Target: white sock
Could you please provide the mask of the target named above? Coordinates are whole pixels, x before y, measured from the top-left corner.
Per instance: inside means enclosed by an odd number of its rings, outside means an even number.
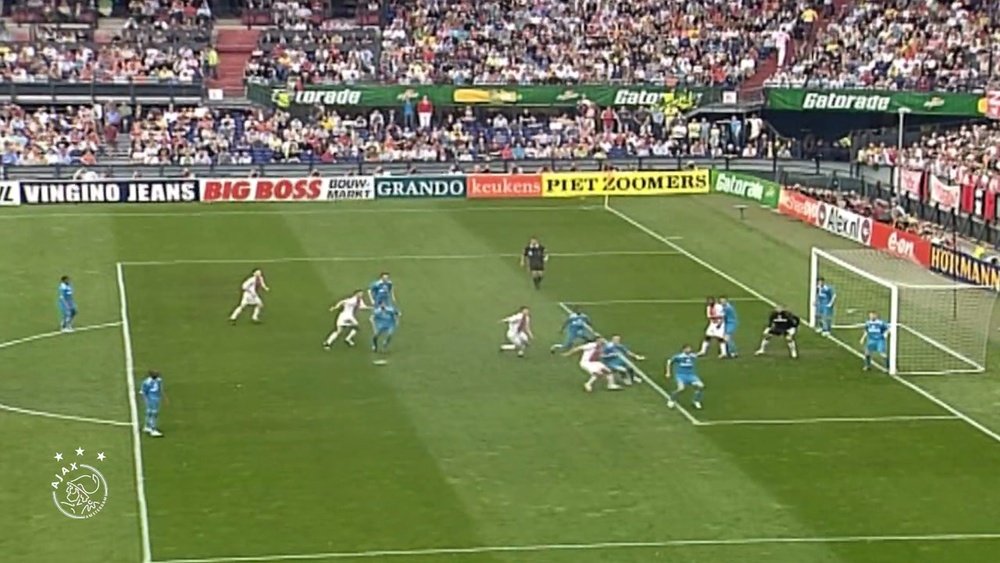
[[[720,353],[723,357],[728,355],[728,347],[725,341],[720,342]]]
[[[706,340],[704,340],[700,349],[699,354],[703,354],[707,353],[709,346],[709,342],[706,338]]]
[[[614,377],[613,374],[610,374],[606,376],[607,380],[607,385],[610,387],[617,385]]]
[[[515,345],[511,344],[504,344],[500,346],[500,349],[504,351],[512,351],[516,350],[516,349]]]
[[[329,346],[330,345],[338,338],[340,333],[338,328],[337,330],[333,331],[327,338],[325,342],[325,345]]]
[[[353,339],[357,332],[357,330],[353,328],[352,328],[348,334],[345,338],[345,341],[349,342],[353,342]]]
[[[592,375],[589,379],[587,383],[588,386],[590,386],[597,381],[597,376]]]
[[[797,345],[795,341],[789,341],[788,344],[788,348],[790,352],[790,354],[792,358],[796,358],[797,356]]]
[[[230,320],[235,321],[239,317],[242,312],[244,308],[241,304],[235,308],[230,316]]]
[[[252,315],[252,319],[253,321],[257,321],[259,320],[260,312],[261,308],[259,306],[255,306]]]

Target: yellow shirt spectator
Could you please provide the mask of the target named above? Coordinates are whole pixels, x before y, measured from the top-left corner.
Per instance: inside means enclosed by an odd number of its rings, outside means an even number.
[[[985,247],[978,243],[973,252],[973,257],[978,260],[982,260],[987,252]]]
[[[812,24],[818,17],[818,13],[812,8],[810,7],[803,11],[800,17],[803,22]]]

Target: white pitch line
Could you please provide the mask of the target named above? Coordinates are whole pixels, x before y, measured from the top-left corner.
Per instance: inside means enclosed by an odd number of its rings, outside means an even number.
[[[122,333],[125,362],[125,371],[126,385],[129,402],[133,449],[133,455],[140,528],[142,563],[150,563],[152,559],[149,520],[144,484],[143,460],[134,374],[135,370],[128,312],[128,307],[123,264],[116,263],[116,276],[119,295]]]
[[[632,226],[664,244],[751,295],[772,306],[777,306],[777,303],[729,274],[692,253],[624,213],[611,207],[606,202],[605,209]],[[950,404],[932,394],[921,387],[897,375],[888,375],[893,379],[929,400],[981,432],[996,442],[1000,442],[1000,434],[977,421]],[[857,356],[862,356],[858,351],[836,338],[829,339],[849,352]]]
[[[733,546],[770,545],[897,543],[920,543],[999,540],[1000,533],[950,533],[952,534],[843,536],[823,537],[768,537],[721,539],[686,539],[651,541],[629,541],[488,546],[414,549],[390,549],[365,551],[214,557],[159,560],[154,563],[263,563],[273,561],[300,561],[330,559],[360,559],[394,557],[414,557],[440,555],[460,555],[494,553],[522,553],[560,551],[592,551],[634,549]]]
[[[759,425],[763,426],[772,425],[807,425],[833,423],[878,423],[924,421],[961,421],[959,417],[950,415],[899,415],[875,417],[828,417],[793,419],[758,419],[730,420],[700,421],[700,426],[748,426]]]
[[[115,426],[132,426],[129,422],[109,420],[82,416],[69,415],[18,407],[11,405],[0,403],[0,410],[14,413],[55,419]]]
[[[67,333],[60,331],[55,331],[44,333],[34,335],[4,342],[0,342],[0,349],[6,348],[43,339],[59,336],[69,336],[76,333],[86,332],[96,330],[107,328],[120,326],[122,322],[117,321],[113,322],[83,326],[75,328],[73,332]]]
[[[627,304],[697,304],[704,305],[706,301],[705,298],[688,298],[686,299],[631,299],[609,300],[585,301],[578,301],[574,300],[566,301],[568,305],[591,306],[597,306]],[[758,302],[758,298],[736,298],[728,298],[729,301],[738,302]]]
[[[354,207],[340,203],[335,207],[326,207],[318,206],[305,209],[260,209],[180,211],[176,212],[156,211],[115,212],[97,211],[89,213],[85,212],[35,213],[10,213],[0,214],[0,220],[84,218],[95,217],[134,217],[138,218],[161,217],[170,218],[199,217],[208,216],[213,217],[271,215],[324,215],[365,213],[370,214],[434,214],[460,212],[484,212],[507,211],[513,212],[530,211],[592,211],[601,210],[602,206],[593,205],[587,206],[571,206],[567,205],[553,206],[500,206],[494,205],[474,206],[465,206],[449,208],[435,207],[395,208]]]
[[[154,261],[125,261],[120,263],[125,266],[158,266],[192,264],[257,264],[280,263],[313,262],[359,262],[378,261],[382,262],[412,260],[442,261],[447,260],[466,260],[508,258],[519,258],[522,254],[508,253],[497,254],[418,255],[370,256],[286,257],[247,259],[185,259]],[[674,251],[653,251],[614,250],[610,251],[599,251],[568,253],[550,253],[549,256],[557,258],[581,258],[621,256],[675,256],[681,254]]]
[[[670,394],[666,391],[650,377],[637,366],[627,358],[623,358],[624,362],[630,366],[652,389],[668,401],[672,401]],[[701,425],[700,421],[682,406],[679,402],[675,402],[675,408],[690,422],[694,425]],[[573,313],[572,309],[566,303],[560,302],[559,305],[566,313]],[[591,327],[589,328],[596,334],[599,334]]]

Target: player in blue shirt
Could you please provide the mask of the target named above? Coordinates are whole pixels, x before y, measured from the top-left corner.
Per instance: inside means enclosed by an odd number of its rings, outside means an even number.
[[[159,372],[151,370],[143,381],[141,387],[141,394],[145,400],[146,408],[146,413],[145,424],[143,431],[154,437],[160,437],[163,435],[159,430],[157,426],[157,421],[161,402],[165,397],[162,378]]]
[[[569,313],[560,330],[565,336],[563,344],[556,344],[550,347],[550,352],[554,353],[557,351],[567,351],[573,348],[578,340],[587,341],[593,340],[595,336],[591,328],[591,322],[589,316],[577,310]]]
[[[827,284],[824,278],[818,278],[816,301],[816,314],[819,325],[819,331],[824,335],[829,336],[832,327],[835,303],[837,295],[833,286]]]
[[[864,364],[863,368],[865,371],[869,370],[872,364],[872,355],[877,353],[886,360],[887,339],[890,328],[888,324],[880,318],[875,311],[871,311],[867,320],[864,325],[864,331],[860,343],[865,345]]]
[[[378,279],[371,283],[368,290],[370,300],[374,306],[383,305],[393,305],[397,303],[393,287],[393,283],[388,272],[382,272]]]
[[[697,355],[693,353],[690,345],[685,344],[681,351],[667,360],[665,376],[669,380],[672,374],[678,387],[670,396],[668,408],[674,408],[678,396],[687,386],[694,387],[693,405],[697,410],[702,408],[701,400],[703,396],[704,385],[695,372],[695,363]]]
[[[370,318],[373,327],[372,348],[372,352],[385,352],[387,349],[398,326],[401,313],[391,304],[383,303],[378,305],[374,308]]]
[[[58,288],[58,303],[61,315],[60,330],[63,332],[73,332],[73,322],[77,313],[73,289],[70,280],[69,276],[62,276]]]
[[[602,356],[602,362],[615,373],[621,375],[626,385],[630,385],[634,382],[640,382],[641,380],[635,373],[628,360],[643,361],[644,357],[634,353],[625,346],[621,341],[620,335],[613,335],[610,340],[605,343]]]
[[[738,353],[734,338],[734,333],[738,326],[738,318],[734,305],[725,297],[720,297],[719,302],[723,308],[724,330],[724,339],[726,343],[727,357],[732,358],[738,357]]]

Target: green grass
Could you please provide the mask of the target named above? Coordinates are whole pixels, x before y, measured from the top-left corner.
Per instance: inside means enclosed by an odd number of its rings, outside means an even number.
[[[478,563],[703,562],[993,562],[1000,547],[1000,443],[898,381],[860,372],[860,359],[807,331],[800,339],[802,358],[793,362],[778,341],[764,358],[751,357],[768,308],[747,287],[805,313],[809,247],[848,248],[851,244],[753,207],[742,222],[725,196],[615,200],[614,209],[670,240],[661,241],[592,202],[382,202],[327,206],[187,207],[21,209],[0,215],[2,277],[0,343],[52,331],[56,280],[63,272],[74,276],[84,326],[121,320],[115,263],[123,265],[136,377],[152,367],[163,371],[170,401],[160,417],[166,438],[141,440],[153,561],[399,550],[409,553],[311,559]],[[122,427],[0,411],[0,552],[7,561],[137,563],[143,552],[130,430]],[[686,342],[696,343],[704,327],[702,299],[708,294],[733,297],[741,318],[739,361],[703,360],[698,368],[709,389],[693,426],[646,384],[618,393],[584,393],[576,361],[548,354],[564,315],[559,303],[582,303],[602,333],[621,333],[633,349],[649,356],[642,368],[664,387],[662,360]],[[122,329],[112,327],[0,348],[0,404],[120,423],[130,420]],[[365,346],[323,352],[319,344],[332,325],[329,303],[372,280],[383,269],[392,273],[404,318],[386,366],[375,366]],[[96,518],[69,521],[54,509],[48,488],[58,451],[73,458],[77,446],[109,456],[100,466],[109,484],[109,503]],[[991,429],[1000,429],[1000,386],[992,374],[911,380]],[[263,267],[270,285],[262,325],[227,325],[240,282],[254,264]],[[497,320],[523,304],[532,307],[537,343],[524,360],[496,353],[504,330]],[[516,252],[533,233],[554,253],[543,291],[535,291],[517,265]],[[747,285],[742,288],[683,255],[672,242]],[[475,550],[485,546],[527,547],[527,551]],[[473,548],[471,552],[419,553],[446,548]]]

